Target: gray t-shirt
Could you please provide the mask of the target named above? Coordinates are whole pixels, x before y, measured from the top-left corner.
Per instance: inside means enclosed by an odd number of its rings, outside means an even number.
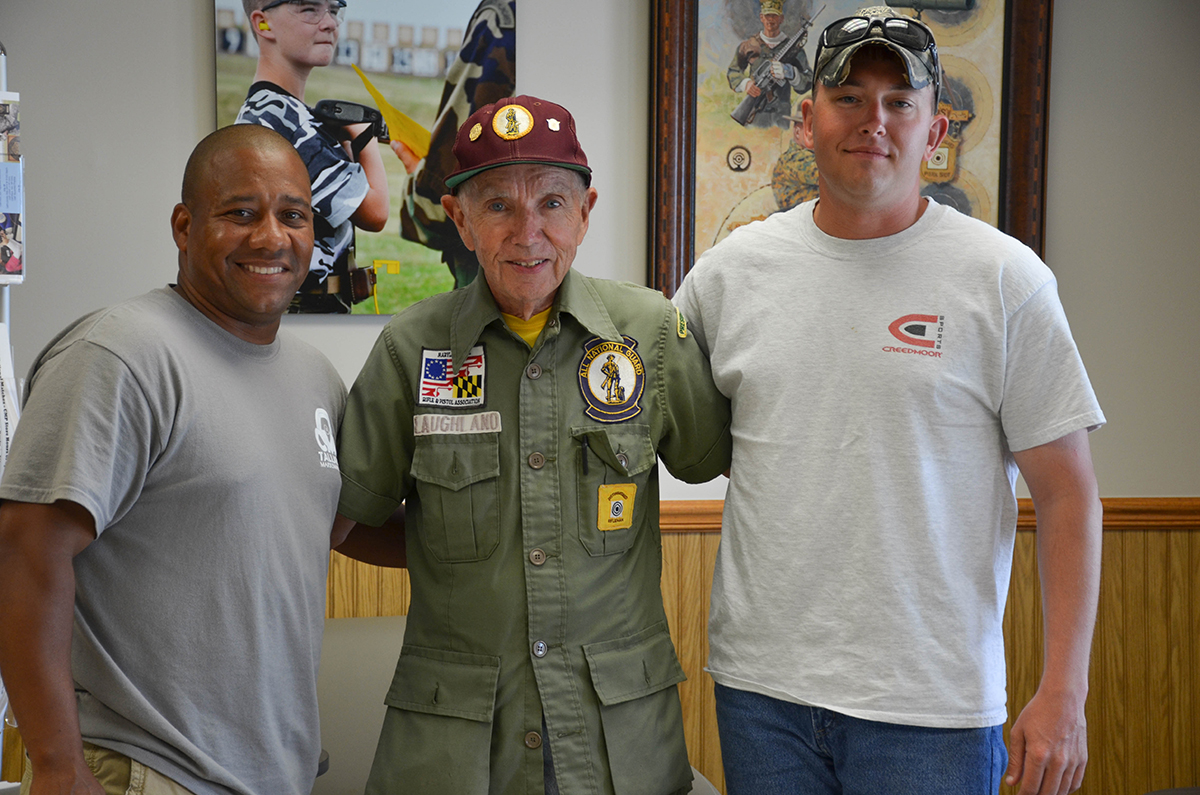
[[[1015,452],[1042,445],[1104,421],[1060,303],[1053,274],[1028,248],[984,223],[932,202],[916,224],[890,237],[849,241],[824,234],[813,222],[813,201],[740,228],[701,257],[674,298],[711,359],[714,381],[733,403],[733,460],[712,594],[709,670],[717,683],[876,721],[947,728],[989,727],[1006,720],[1002,624],[1016,526]]]
[[[95,518],[97,539],[75,558],[76,598],[72,661],[83,737],[141,761],[195,791],[265,795],[310,792],[320,753],[316,682],[324,614],[329,538],[341,485],[334,442],[344,407],[345,389],[331,364],[309,345],[283,333],[270,345],[253,345],[223,331],[170,289],[160,289],[77,320],[40,354],[30,373],[26,404],[0,488],[0,498],[37,503],[66,499],[82,504]]]

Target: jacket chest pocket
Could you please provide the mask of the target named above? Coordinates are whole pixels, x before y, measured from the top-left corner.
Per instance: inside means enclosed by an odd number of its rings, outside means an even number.
[[[443,563],[473,562],[488,559],[498,545],[500,525],[499,496],[499,439],[497,434],[445,436],[418,437],[411,467],[422,512],[421,536],[433,557]]]
[[[580,541],[591,556],[598,556],[623,553],[631,547],[645,518],[649,496],[647,486],[657,458],[646,425],[623,424],[618,426],[595,425],[572,428],[571,434],[576,443],[579,516],[578,520]]]

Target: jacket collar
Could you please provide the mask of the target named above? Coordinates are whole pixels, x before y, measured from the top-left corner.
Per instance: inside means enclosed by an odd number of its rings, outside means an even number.
[[[476,279],[463,289],[452,317],[451,330],[451,345],[452,365],[455,373],[465,360],[468,352],[478,341],[486,327],[493,322],[504,323],[481,268]],[[559,319],[564,315],[571,317],[589,332],[606,340],[618,342],[622,339],[591,280],[569,268],[557,292],[550,320]]]

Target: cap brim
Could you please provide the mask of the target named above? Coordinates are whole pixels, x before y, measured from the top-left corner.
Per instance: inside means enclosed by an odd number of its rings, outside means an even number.
[[[521,164],[535,164],[555,166],[579,172],[585,176],[586,183],[590,185],[591,172],[590,168],[571,163],[533,159],[524,159],[520,160],[509,160],[483,165],[472,169],[451,173],[444,181],[447,189],[453,189],[463,182],[480,173],[488,170],[505,166]]]

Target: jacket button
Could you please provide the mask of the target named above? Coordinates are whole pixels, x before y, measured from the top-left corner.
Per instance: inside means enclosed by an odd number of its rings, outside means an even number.
[[[538,732],[530,731],[525,735],[524,742],[527,748],[532,749],[540,748],[542,744],[542,737]]]
[[[544,455],[539,452],[533,452],[528,457],[528,463],[531,468],[540,469],[544,467],[546,460]]]
[[[627,455],[623,453],[618,453],[616,456],[618,463],[624,468],[628,469],[629,464],[629,460]]]
[[[545,551],[539,548],[536,548],[529,553],[529,558],[532,564],[536,566],[542,566],[546,561],[547,557]]]
[[[557,316],[550,318],[547,322],[547,327],[553,329],[558,328],[559,320]]]
[[[533,643],[533,653],[535,657],[540,658],[544,657],[547,653],[548,647],[544,641],[540,640]]]
[[[541,377],[543,371],[541,366],[536,363],[532,363],[527,366],[526,371],[526,377],[532,380],[535,380]]]

